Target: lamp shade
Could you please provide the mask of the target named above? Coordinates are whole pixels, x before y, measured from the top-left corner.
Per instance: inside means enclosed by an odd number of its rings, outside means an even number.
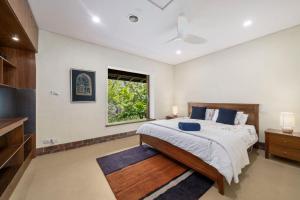
[[[293,130],[295,126],[295,114],[290,112],[281,112],[280,119],[280,125],[284,133],[285,132],[293,132]]]
[[[178,113],[178,107],[176,106],[172,106],[172,113],[173,115],[177,115]]]

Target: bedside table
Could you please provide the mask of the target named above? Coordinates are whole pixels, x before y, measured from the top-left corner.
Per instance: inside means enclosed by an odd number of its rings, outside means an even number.
[[[272,154],[281,157],[297,161],[300,161],[300,133],[294,132],[291,134],[284,133],[280,130],[272,129],[267,129],[265,132],[265,158],[269,158],[269,155]]]

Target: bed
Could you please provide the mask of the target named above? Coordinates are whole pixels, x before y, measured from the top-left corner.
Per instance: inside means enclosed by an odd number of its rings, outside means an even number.
[[[161,120],[144,124],[137,131],[140,135],[140,143],[146,143],[166,155],[182,163],[196,171],[208,177],[216,182],[220,194],[224,195],[224,178],[230,184],[231,179],[238,183],[238,176],[241,172],[241,169],[249,163],[247,149],[256,144],[258,140],[259,120],[259,104],[240,104],[218,103],[188,103],[188,113],[191,113],[192,107],[205,107],[212,109],[226,108],[241,111],[249,115],[246,125],[242,126],[223,125],[215,122],[210,122],[203,120],[199,120],[203,131],[197,132],[183,132],[175,128],[179,121],[192,121],[188,118],[181,118],[170,120]],[[201,137],[206,132],[213,133],[207,138]]]

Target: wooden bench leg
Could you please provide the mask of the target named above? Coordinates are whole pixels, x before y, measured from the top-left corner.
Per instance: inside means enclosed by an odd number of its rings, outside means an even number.
[[[222,195],[224,195],[224,185],[223,176],[219,176],[217,179],[217,184],[219,193]]]

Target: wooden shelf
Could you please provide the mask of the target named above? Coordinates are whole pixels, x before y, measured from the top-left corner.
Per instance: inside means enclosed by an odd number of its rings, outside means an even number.
[[[34,147],[33,143],[35,140],[35,134],[30,134],[24,135],[23,128],[23,123],[22,126],[17,127],[11,131],[7,134],[0,137],[2,140],[2,144],[0,150],[0,200],[8,198],[13,190],[12,190],[16,185],[24,172],[30,161],[34,155]],[[21,136],[22,142],[17,145],[12,145],[15,142],[19,143],[20,142],[17,138],[16,142],[13,138],[14,142],[8,141],[13,137],[20,137],[14,135],[19,134],[20,130],[22,131],[22,138]],[[10,121],[16,121],[15,119]],[[14,124],[13,122],[9,124]],[[19,121],[21,120],[16,120]]]
[[[20,118],[3,119],[0,119],[0,136],[1,136],[16,128],[20,126],[28,119],[27,117],[23,118],[20,117]]]
[[[16,79],[17,73],[17,69],[14,65],[4,58],[2,57],[0,57],[0,84],[1,84],[12,87],[16,87],[17,83],[17,77]]]
[[[17,87],[13,86],[0,83],[0,88],[8,88],[19,89]]]
[[[25,134],[24,137],[24,143],[25,143],[31,138],[32,134]]]
[[[24,144],[17,146],[13,146],[6,148],[2,150],[0,150],[0,169],[2,169],[6,164],[18,151],[22,146]]]
[[[33,134],[26,134],[28,135],[24,135],[24,142],[20,145],[16,145],[12,146],[2,149],[0,149],[0,169],[2,169],[11,158],[23,147],[25,147],[26,143],[31,139],[32,135]]]
[[[11,146],[4,148],[0,149],[0,171],[9,161],[21,148],[25,147],[31,138],[32,136],[32,134],[27,134],[25,135],[24,136],[24,142],[22,144],[18,145]]]
[[[14,66],[11,62],[4,58],[5,57],[0,56],[0,58],[7,67],[16,68],[16,66]]]
[[[20,167],[16,166],[14,167],[10,167],[3,169],[1,169],[0,174],[0,194],[2,194],[5,190],[6,188],[14,177],[17,172],[19,168]]]

